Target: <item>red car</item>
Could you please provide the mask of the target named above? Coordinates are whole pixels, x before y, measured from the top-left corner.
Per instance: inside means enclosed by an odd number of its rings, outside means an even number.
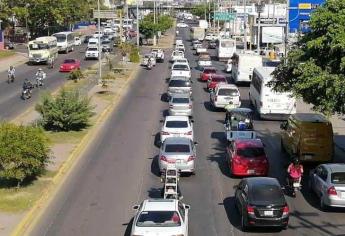
[[[206,82],[204,81],[208,81],[209,75],[212,74],[216,74],[216,68],[212,67],[204,67],[203,71],[200,75],[200,80]]]
[[[70,72],[76,69],[80,69],[80,61],[75,59],[65,59],[63,63],[60,66],[60,67],[59,71],[62,72]]]
[[[132,38],[137,36],[137,34],[135,30],[129,30],[128,32],[128,36]]]
[[[218,74],[211,74],[209,77],[209,78],[207,82],[207,89],[209,90],[213,90],[216,86],[217,84],[222,83],[227,83],[226,77],[224,75]]]
[[[227,149],[228,155],[228,161],[231,175],[236,176],[267,176],[269,168],[269,163],[267,157],[265,153],[264,146],[260,139],[237,139],[232,142]]]

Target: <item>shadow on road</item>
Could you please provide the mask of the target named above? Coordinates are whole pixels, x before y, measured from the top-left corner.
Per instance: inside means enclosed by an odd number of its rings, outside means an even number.
[[[157,155],[152,159],[151,168],[151,173],[158,177],[160,177],[160,173],[158,161],[159,156]]]
[[[161,93],[161,98],[159,99],[163,102],[168,102],[169,101],[169,97],[167,93],[163,93],[162,95]]]

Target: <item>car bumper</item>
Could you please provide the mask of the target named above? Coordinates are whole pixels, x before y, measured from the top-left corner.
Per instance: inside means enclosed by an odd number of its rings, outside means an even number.
[[[169,109],[169,115],[176,116],[180,115],[185,116],[192,116],[192,109],[186,110],[179,110]]]
[[[185,162],[181,163],[170,163],[162,161],[159,161],[159,166],[161,174],[162,173],[164,173],[168,166],[174,165],[174,166],[179,172],[186,173],[194,173],[195,171],[195,165],[194,161]]]
[[[161,142],[164,142],[165,139],[171,137],[179,137],[188,138],[192,140],[192,142],[194,138],[193,135],[177,134],[172,134],[168,135],[160,135],[160,138]]]
[[[222,103],[211,101],[212,105],[217,108],[224,108],[229,105],[228,103]],[[241,105],[240,101],[239,103],[237,103],[231,104],[232,106],[232,108],[239,108]]]
[[[70,69],[60,68],[59,71],[62,72],[70,72],[75,69],[77,68]]]
[[[29,58],[29,62],[38,63],[47,62],[48,60],[48,58]]]
[[[338,198],[340,197],[327,197],[329,198],[325,198],[324,201],[325,204],[331,207],[334,207],[345,208],[345,200],[343,199]]]
[[[249,168],[236,165],[233,165],[232,168],[231,173],[236,176],[267,176],[268,174],[268,168],[259,168],[257,167]]]
[[[260,218],[252,217],[248,216],[248,224],[249,226],[262,227],[284,227],[288,225],[289,217],[279,218]]]

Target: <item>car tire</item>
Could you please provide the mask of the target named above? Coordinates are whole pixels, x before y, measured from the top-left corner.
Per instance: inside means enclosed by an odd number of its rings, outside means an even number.
[[[287,230],[288,229],[288,225],[289,224],[285,225],[280,229],[284,230]]]
[[[244,233],[245,232],[248,230],[248,227],[245,221],[245,218],[242,213],[241,218],[241,229]]]
[[[324,211],[326,211],[328,207],[326,206],[328,205],[325,205],[322,194],[320,197],[320,209]]]

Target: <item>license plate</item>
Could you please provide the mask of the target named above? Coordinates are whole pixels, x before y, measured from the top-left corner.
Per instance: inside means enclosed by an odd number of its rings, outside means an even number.
[[[247,174],[255,174],[255,170],[247,170]]]
[[[301,186],[300,185],[299,183],[293,183],[293,187],[297,188]]]
[[[183,162],[183,160],[179,159],[177,159],[176,162],[176,164],[182,164]]]
[[[224,100],[231,100],[231,97],[224,97]]]
[[[264,216],[273,216],[273,211],[264,211]]]

